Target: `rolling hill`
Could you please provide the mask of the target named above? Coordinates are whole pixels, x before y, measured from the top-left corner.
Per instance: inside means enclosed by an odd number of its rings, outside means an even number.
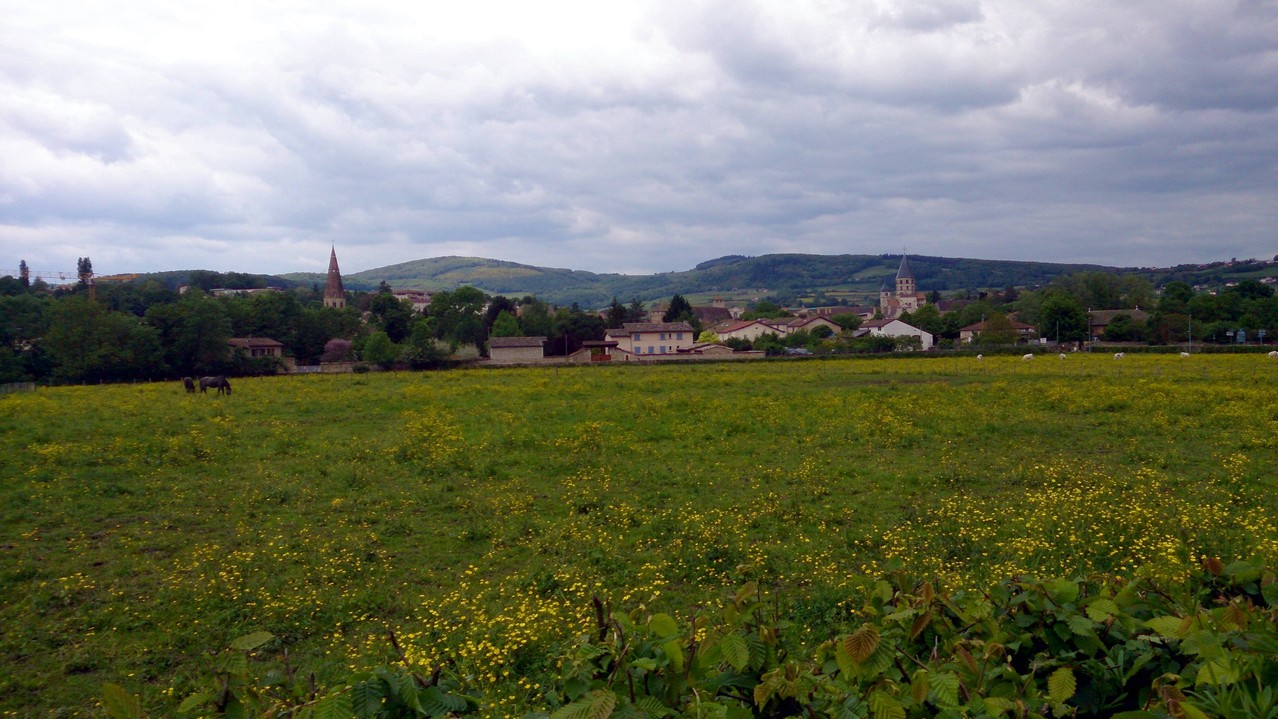
[[[493,259],[451,256],[417,260],[343,275],[347,290],[372,290],[384,282],[397,289],[450,290],[467,284],[488,293],[517,297],[529,295],[560,305],[576,303],[585,308],[604,307],[615,297],[626,304],[635,298],[648,302],[681,293],[698,304],[718,296],[730,301],[750,301],[760,297],[809,298],[822,293],[827,300],[868,301],[875,296],[881,284],[894,278],[901,255],[839,255],[775,254],[750,257],[735,254],[703,262],[690,270],[646,275],[627,275],[535,266]],[[949,292],[972,289],[1031,288],[1047,284],[1057,276],[1085,271],[1100,271],[1143,276],[1157,287],[1174,280],[1215,288],[1229,282],[1278,276],[1278,262],[1247,260],[1161,268],[1121,268],[1098,265],[959,258],[909,255],[919,290]],[[291,273],[277,276],[193,271],[141,274],[132,281],[159,280],[172,287],[188,283],[223,287],[324,286],[323,273]]]
[[[565,304],[575,302],[584,307],[601,307],[616,297],[626,303],[634,298],[653,300],[678,293],[690,296],[804,295],[819,292],[852,295],[875,294],[882,282],[895,276],[900,255],[832,255],[776,254],[753,257],[729,256],[703,262],[690,270],[649,275],[602,274],[559,268],[545,268],[504,261],[469,257],[447,257],[424,259],[342,275],[348,289],[373,289],[383,281],[397,289],[446,290],[469,284],[491,294],[518,296],[529,294],[554,303]],[[1045,283],[1059,275],[1088,270],[1123,271],[1096,265],[962,259],[910,255],[910,262],[922,291],[1036,285]],[[282,277],[302,284],[323,283],[324,276],[319,273],[294,273]]]

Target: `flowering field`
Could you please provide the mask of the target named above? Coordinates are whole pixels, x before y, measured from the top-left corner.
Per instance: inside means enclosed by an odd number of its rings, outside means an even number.
[[[752,579],[786,597],[797,632],[817,638],[845,627],[870,578],[903,567],[950,589],[978,586],[1017,574],[1136,577],[1175,582],[1207,555],[1278,562],[1278,362],[1262,356],[1071,356],[1067,359],[971,358],[860,359],[683,366],[548,368],[413,374],[310,376],[236,380],[232,397],[185,395],[177,383],[48,389],[0,398],[0,716],[92,714],[106,680],[138,693],[156,715],[171,713],[216,652],[243,634],[263,629],[279,638],[273,656],[329,679],[399,654],[425,669],[443,665],[481,690],[484,714],[516,716],[541,707],[560,644],[593,620],[591,598],[680,614],[721,604],[734,588]]]

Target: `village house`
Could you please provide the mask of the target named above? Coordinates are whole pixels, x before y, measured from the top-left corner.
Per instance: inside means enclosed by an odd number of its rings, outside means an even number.
[[[392,290],[392,294],[396,299],[407,302],[411,304],[414,312],[425,312],[431,301],[433,293],[417,290]]]
[[[246,356],[251,358],[268,357],[282,357],[284,345],[274,339],[261,337],[251,337],[247,338],[231,338],[226,342],[233,352],[241,352]]]
[[[616,342],[618,350],[636,355],[653,355],[676,354],[679,350],[691,348],[695,342],[694,331],[691,325],[685,322],[649,322],[647,323],[625,323],[622,328],[613,328],[606,330],[605,340]]]
[[[821,307],[804,308],[795,314],[801,317],[820,317],[831,318],[840,315],[853,315],[865,319],[871,319],[875,313],[876,308],[864,306],[825,306]]]
[[[702,326],[708,326],[720,322],[735,319],[732,310],[721,304],[716,304],[709,306],[692,306],[693,313]]]
[[[752,342],[767,334],[779,336],[786,334],[784,325],[765,320],[736,320],[719,323],[708,330],[718,336],[721,341],[726,341],[730,339],[741,339]]]
[[[707,343],[697,343],[690,347],[679,349],[673,353],[659,354],[635,354],[625,350],[613,348],[609,359],[616,361],[671,362],[707,360],[733,360],[758,359],[767,356],[761,351],[736,351],[731,348],[721,344]]]
[[[697,305],[691,306],[692,311],[698,322],[704,327],[720,322],[734,319],[744,312],[743,308],[736,307],[730,308],[726,306],[726,302],[720,298],[715,298],[710,305]],[[669,302],[658,302],[651,306],[647,314],[648,322],[663,322],[665,314],[669,309]]]
[[[802,317],[793,319],[785,325],[785,333],[788,334],[800,331],[806,331],[810,333],[820,327],[825,327],[829,329],[832,334],[838,334],[843,328],[837,323],[824,316],[811,316],[809,317]]]
[[[1007,323],[1015,333],[1017,343],[1025,343],[1032,342],[1039,337],[1036,327],[1008,318]],[[977,323],[961,328],[959,334],[960,343],[969,344],[979,340],[980,335],[987,330],[987,321],[983,320]]]
[[[902,337],[916,337],[920,340],[921,349],[929,351],[935,344],[934,336],[930,333],[908,324],[898,319],[867,320],[857,330],[857,337],[866,335],[875,336]]]

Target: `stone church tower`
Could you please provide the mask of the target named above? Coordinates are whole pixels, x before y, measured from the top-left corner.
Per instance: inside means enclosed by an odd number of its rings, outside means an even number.
[[[323,299],[323,306],[341,309],[345,308],[346,304],[343,285],[334,247],[331,253]]]
[[[895,278],[895,291],[886,279],[881,284],[879,296],[879,311],[884,319],[894,319],[904,312],[913,312],[926,303],[925,295],[918,292],[915,279],[906,256],[902,255],[901,263]]]
[[[915,295],[916,291],[915,279],[913,275],[906,256],[902,255],[901,262],[895,279],[896,285],[896,296],[899,298]]]

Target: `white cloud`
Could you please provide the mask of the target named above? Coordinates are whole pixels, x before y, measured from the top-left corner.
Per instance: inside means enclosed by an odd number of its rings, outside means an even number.
[[[491,1],[460,4],[222,3],[215,5],[80,2],[13,7],[0,31],[0,253],[44,267],[91,255],[99,272],[201,268],[272,272],[322,268],[333,242],[349,271],[441,254],[469,254],[598,271],[683,269],[722,253],[909,251],[934,254],[1144,265],[1271,254],[1278,221],[1278,6],[1270,0],[1138,2],[974,0],[791,2],[512,3]]]

